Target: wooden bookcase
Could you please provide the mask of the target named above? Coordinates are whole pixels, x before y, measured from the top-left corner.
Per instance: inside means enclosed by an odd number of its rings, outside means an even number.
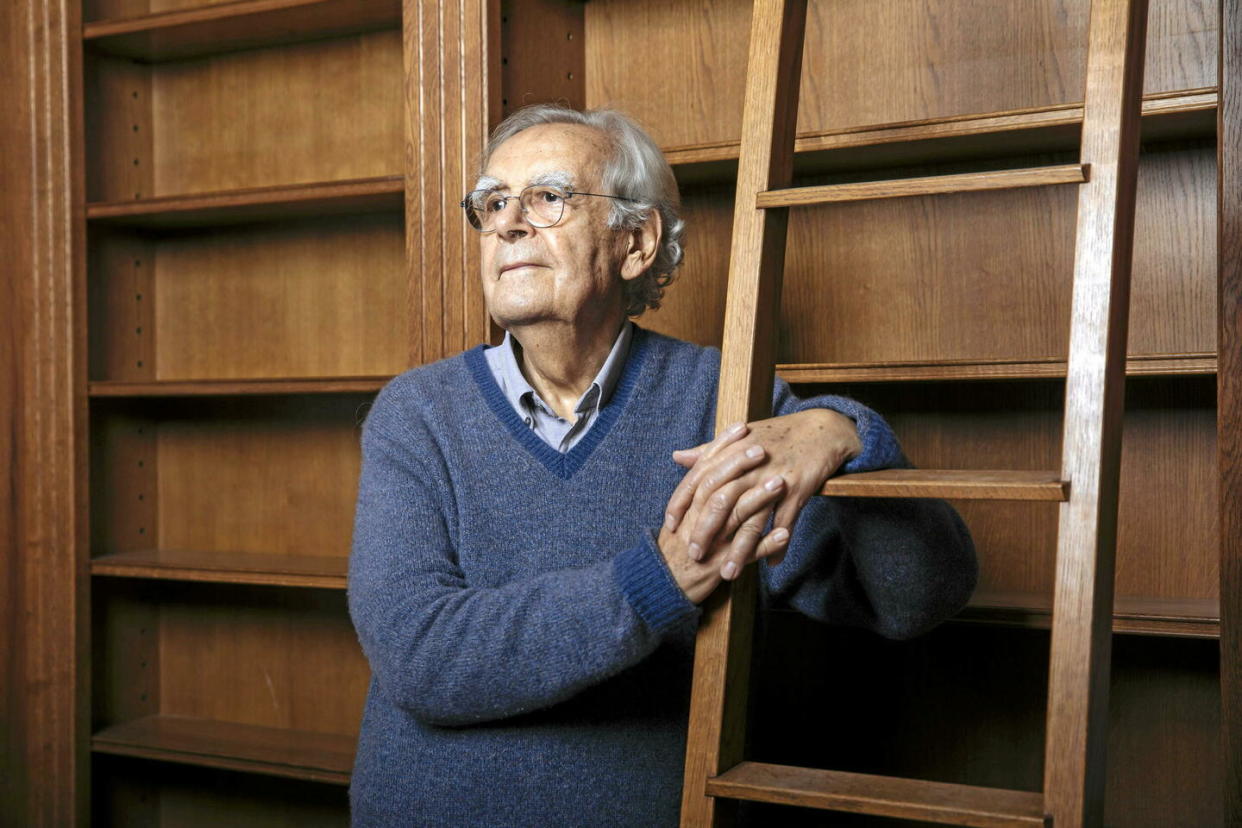
[[[30,202],[47,209],[30,242],[29,337],[27,387],[49,411],[18,450],[41,544],[30,565],[28,615],[10,614],[42,687],[13,756],[31,757],[25,811],[50,824],[339,825],[368,672],[345,613],[345,572],[358,463],[357,430],[372,394],[393,374],[489,339],[473,241],[456,208],[491,123],[526,102],[622,107],[648,125],[675,166],[689,224],[686,263],[664,306],[641,324],[701,343],[720,344],[749,11],[746,0],[81,0],[66,16],[47,0],[21,0],[31,11],[31,56],[41,61],[22,109],[53,159],[30,174]],[[1238,208],[1218,200],[1218,178],[1239,179],[1238,0],[1151,0],[1121,495],[1107,819],[1115,825],[1224,825],[1242,816],[1230,779],[1241,776],[1238,522],[1223,505],[1238,497],[1237,419]],[[778,370],[804,394],[826,389],[859,397],[888,416],[915,462],[927,467],[1054,469],[1058,461],[1075,201],[1068,189],[950,195],[805,209],[792,216]],[[894,643],[813,625],[782,611],[763,613],[751,755],[761,760],[1033,790],[1041,778],[1055,506],[959,503],[981,552],[981,588],[961,617],[915,642]],[[860,181],[1076,160],[1088,2],[812,1],[796,168],[800,183]],[[751,812],[766,824],[822,824],[824,815],[769,808]],[[834,814],[832,825],[874,824]]]
[[[359,463],[358,429],[373,393],[412,361],[405,235],[406,132],[402,8],[397,0],[251,0],[217,4],[98,0],[83,6],[83,73],[90,532],[92,810],[96,824],[343,824],[347,819],[346,789],[369,673],[345,611],[345,576]]]

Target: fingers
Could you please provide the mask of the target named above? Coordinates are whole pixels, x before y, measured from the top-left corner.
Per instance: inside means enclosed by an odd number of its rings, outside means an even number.
[[[689,467],[690,471],[681,480],[671,496],[666,509],[665,528],[671,531],[675,531],[694,498],[700,481],[707,471],[698,461],[713,456],[725,447],[743,438],[749,431],[746,423],[735,423],[727,428],[713,441],[691,449],[674,452],[674,460],[681,465]],[[689,462],[684,462],[677,455],[681,455]]]
[[[779,476],[769,476],[760,487],[753,485],[748,478],[730,481],[716,489],[699,505],[697,521],[692,528],[688,543],[689,554],[696,560],[701,559],[705,550],[712,549],[718,538],[726,539],[735,534],[742,524],[758,512],[774,505],[785,493],[784,479]],[[710,492],[706,484],[700,487],[700,492]],[[695,502],[700,503],[697,496]]]
[[[723,580],[735,580],[747,564],[767,557],[784,554],[790,536],[787,529],[775,529],[765,537],[761,534],[773,510],[769,507],[744,522],[737,532],[721,567],[721,576]]]

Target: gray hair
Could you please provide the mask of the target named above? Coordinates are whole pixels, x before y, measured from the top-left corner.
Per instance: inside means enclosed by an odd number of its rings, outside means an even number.
[[[581,111],[555,104],[536,104],[519,109],[501,122],[492,134],[483,156],[483,168],[501,144],[523,130],[544,124],[575,124],[594,128],[606,137],[613,145],[613,156],[604,166],[601,185],[606,193],[626,197],[634,201],[613,200],[608,225],[615,229],[635,230],[646,222],[652,209],[658,210],[662,220],[662,238],[654,262],[647,272],[625,283],[624,294],[627,316],[638,316],[649,308],[658,309],[665,289],[675,278],[674,272],[682,261],[684,222],[679,216],[680,200],[676,181],[671,168],[656,144],[635,121],[618,111],[605,109]]]

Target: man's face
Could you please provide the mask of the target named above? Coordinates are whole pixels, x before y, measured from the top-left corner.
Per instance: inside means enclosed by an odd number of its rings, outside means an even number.
[[[545,322],[562,322],[581,327],[596,325],[622,308],[620,271],[626,248],[625,234],[608,228],[607,220],[612,200],[578,195],[568,200],[561,221],[553,227],[535,228],[526,220],[514,199],[497,218],[495,232],[481,235],[482,283],[487,306],[492,316],[502,328]],[[607,140],[593,128],[569,124],[550,124],[528,128],[503,143],[494,151],[479,183],[516,196],[530,184],[554,183],[569,190],[599,193],[603,165],[611,150]]]

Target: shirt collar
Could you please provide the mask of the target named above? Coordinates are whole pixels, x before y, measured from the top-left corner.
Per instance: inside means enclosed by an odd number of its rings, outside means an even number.
[[[550,410],[526,379],[520,368],[514,346],[514,337],[507,331],[503,341],[499,346],[485,350],[485,354],[506,399],[520,412],[524,409],[524,400],[528,399],[535,404],[541,404],[545,409]],[[632,340],[634,323],[627,319],[623,325],[607,358],[591,384],[575,406],[575,411],[581,413],[593,407],[602,408],[607,404],[623,372]]]

